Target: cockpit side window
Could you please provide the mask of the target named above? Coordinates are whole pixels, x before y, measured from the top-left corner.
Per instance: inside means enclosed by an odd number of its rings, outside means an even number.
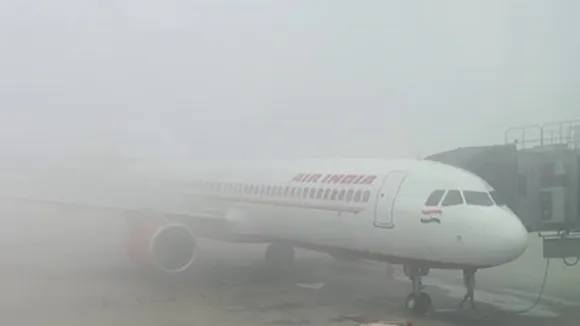
[[[440,202],[442,198],[445,193],[445,190],[440,189],[432,192],[427,199],[425,203],[425,206],[437,206]]]
[[[452,190],[448,191],[442,203],[442,206],[450,206],[459,205],[463,204],[463,198],[460,191],[458,190]]]
[[[490,195],[497,206],[506,206],[506,204],[501,197],[501,196],[496,190],[492,190],[490,193]]]
[[[490,196],[488,192],[482,191],[470,191],[464,190],[463,193],[465,200],[466,204],[470,205],[481,206],[492,206],[495,204],[494,203]]]

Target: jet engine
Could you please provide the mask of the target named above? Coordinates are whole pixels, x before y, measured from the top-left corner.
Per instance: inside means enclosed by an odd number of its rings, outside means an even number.
[[[191,267],[195,259],[197,247],[196,240],[194,236],[186,225],[179,223],[167,221],[149,220],[137,224],[130,233],[127,244],[129,254],[132,260],[141,266],[172,274],[178,273],[186,270]]]

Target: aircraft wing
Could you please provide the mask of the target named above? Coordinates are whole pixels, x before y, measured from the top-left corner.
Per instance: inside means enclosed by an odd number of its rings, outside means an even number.
[[[225,214],[216,210],[200,210],[178,211],[174,209],[156,209],[138,206],[134,207],[109,205],[92,203],[86,203],[52,199],[31,198],[4,196],[0,194],[0,201],[18,203],[25,205],[48,205],[58,207],[67,210],[84,210],[101,211],[105,213],[122,213],[130,215],[140,214],[144,213],[186,217],[197,219],[220,219],[224,218]]]
[[[82,212],[88,210],[125,216],[130,224],[149,218],[164,217],[186,224],[191,227],[192,231],[202,236],[224,239],[238,238],[240,234],[252,234],[259,233],[259,227],[252,224],[247,220],[245,211],[237,209],[223,199],[201,193],[185,179],[173,178],[157,178],[145,177],[141,174],[135,177],[102,173],[98,175],[86,173],[74,173],[67,171],[61,174],[51,173],[40,173],[32,175],[17,174],[11,175],[5,174],[0,177],[0,202],[20,203],[24,205],[36,205],[46,207],[58,208],[65,214],[78,214],[82,219]]]
[[[209,219],[216,220],[225,219],[226,213],[218,202],[195,193],[172,181],[162,180],[95,179],[89,178],[59,179],[8,180],[3,178],[0,182],[0,201],[18,203],[25,205],[49,205],[61,208],[65,210],[96,210],[105,213],[120,213],[137,216],[141,214],[171,216],[193,219]]]

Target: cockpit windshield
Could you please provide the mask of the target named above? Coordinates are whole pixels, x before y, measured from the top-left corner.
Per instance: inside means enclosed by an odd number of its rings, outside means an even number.
[[[425,203],[425,206],[437,206],[440,202],[443,197],[444,193],[445,195],[445,190],[441,189],[440,189],[432,192],[427,199]]]
[[[470,190],[449,190],[437,189],[431,193],[425,202],[425,206],[429,207],[438,206],[453,206],[465,204],[475,206],[505,206],[506,204],[495,190],[491,190],[491,192]]]
[[[464,190],[463,193],[465,200],[466,204],[470,205],[481,206],[493,206],[494,202],[488,192],[478,191],[470,191]]]
[[[449,190],[441,204],[443,206],[452,206],[461,205],[465,202],[463,202],[463,198],[460,191],[458,190]]]

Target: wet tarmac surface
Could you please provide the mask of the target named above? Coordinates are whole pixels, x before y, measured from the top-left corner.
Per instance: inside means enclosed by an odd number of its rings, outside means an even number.
[[[410,284],[397,266],[394,278],[387,278],[383,264],[359,262],[339,262],[324,254],[299,251],[295,268],[284,275],[273,273],[263,266],[264,245],[234,245],[202,240],[196,265],[191,273],[170,278],[147,275],[139,271],[128,262],[122,244],[123,225],[113,217],[93,216],[87,213],[65,217],[55,211],[43,212],[43,218],[37,218],[35,210],[1,206],[2,212],[0,238],[0,324],[24,325],[349,325],[377,321],[412,321],[415,325],[578,325],[580,321],[580,267],[563,267],[560,261],[552,261],[544,297],[534,309],[524,314],[513,314],[505,311],[520,310],[530,306],[534,301],[541,284],[545,263],[541,256],[541,244],[537,238],[531,237],[529,251],[516,262],[501,267],[478,272],[476,297],[479,309],[477,313],[457,310],[464,291],[460,272],[433,270],[424,280],[425,290],[434,300],[435,312],[429,317],[418,318],[408,315],[403,308],[404,297],[410,292]]]

